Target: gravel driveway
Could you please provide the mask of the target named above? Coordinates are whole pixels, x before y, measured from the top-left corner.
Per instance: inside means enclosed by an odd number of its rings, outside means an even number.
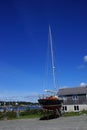
[[[87,130],[87,115],[81,115],[83,116],[68,117],[61,117],[56,119],[48,120],[30,119],[24,119],[12,120],[0,121],[0,130]]]

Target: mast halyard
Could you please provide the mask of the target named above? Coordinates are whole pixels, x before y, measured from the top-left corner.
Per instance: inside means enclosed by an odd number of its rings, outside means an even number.
[[[53,50],[52,39],[52,35],[50,25],[49,27],[49,33],[50,43],[51,51],[52,63],[52,71],[53,77],[54,89],[55,93],[56,91],[56,85],[55,74],[55,70],[54,59]]]

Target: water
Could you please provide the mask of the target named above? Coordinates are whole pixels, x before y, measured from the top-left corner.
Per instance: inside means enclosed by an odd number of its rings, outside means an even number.
[[[0,107],[0,112],[2,112],[6,110],[7,111],[15,111],[19,110],[20,111],[24,111],[28,109],[29,107],[30,110],[35,109],[41,109],[41,106],[37,105],[30,105],[28,106],[18,106],[12,107],[14,106],[9,107],[11,106],[4,107]]]

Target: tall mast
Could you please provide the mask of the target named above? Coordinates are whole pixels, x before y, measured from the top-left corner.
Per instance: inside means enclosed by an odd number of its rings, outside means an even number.
[[[52,35],[50,25],[49,27],[49,32],[50,44],[51,51],[52,63],[52,69],[53,79],[54,87],[54,91],[56,91],[56,83],[55,76],[55,72],[54,59],[53,50],[52,39]]]

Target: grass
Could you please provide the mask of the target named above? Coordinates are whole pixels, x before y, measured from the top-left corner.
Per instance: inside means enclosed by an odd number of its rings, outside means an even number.
[[[85,114],[87,114],[87,110],[82,110],[84,111],[74,112],[67,112],[62,114],[63,117],[75,116],[79,116]]]
[[[35,118],[40,118],[40,115],[34,114],[35,115],[30,115],[20,116],[16,119],[22,119]]]
[[[87,110],[82,110],[84,111],[76,112],[67,112],[62,114],[62,117],[66,117],[75,116],[79,116],[85,114],[87,114]],[[19,117],[18,119],[28,119],[31,118],[29,119],[38,118],[43,118],[44,116],[44,114],[40,114],[36,113],[37,114],[33,114],[20,116]],[[49,112],[48,115],[50,115]]]
[[[85,114],[87,114],[87,110],[82,110],[84,111],[76,112],[67,112],[62,114],[62,117],[66,117],[75,116],[79,116]],[[34,118],[40,118],[44,116],[44,114],[39,114],[37,113],[35,114],[36,113],[28,115],[19,116],[18,120],[19,119],[23,119]],[[50,113],[47,114],[50,115]]]
[[[39,118],[44,117],[44,113],[43,110],[34,110],[30,111],[32,110],[29,110],[19,113],[19,116],[17,116],[15,112],[8,112],[4,113],[0,112],[0,120],[4,120],[6,118],[8,119],[6,120],[11,119],[26,119],[33,118],[31,119],[35,118]],[[79,115],[87,114],[87,110],[82,110],[84,111],[76,112],[70,112],[62,113],[62,117],[76,116],[81,116]],[[46,114],[48,115],[53,114],[51,113],[53,112],[49,112],[49,113]]]
[[[79,116],[81,114],[78,112],[65,112],[67,113],[63,113],[62,116],[64,117],[75,116]]]

